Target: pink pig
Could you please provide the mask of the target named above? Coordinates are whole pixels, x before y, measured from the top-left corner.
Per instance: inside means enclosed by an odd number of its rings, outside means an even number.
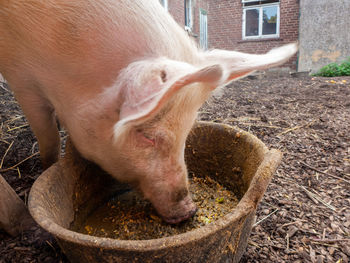
[[[162,7],[157,0],[79,0],[73,1],[51,0],[0,0],[0,71],[11,86],[38,140],[43,166],[48,167],[58,160],[60,149],[60,141],[56,121],[56,116],[68,132],[76,148],[85,158],[98,164],[118,180],[128,182],[138,188],[153,205],[166,222],[178,223],[192,216],[196,209],[188,190],[187,172],[184,157],[185,140],[196,118],[197,111],[214,90],[255,70],[276,66],[288,60],[297,50],[296,44],[290,44],[263,55],[254,55],[231,51],[217,50],[201,51],[187,34]]]

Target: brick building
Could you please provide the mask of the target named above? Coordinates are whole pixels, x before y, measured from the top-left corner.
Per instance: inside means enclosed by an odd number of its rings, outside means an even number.
[[[240,51],[251,53],[263,53],[275,47],[298,40],[299,16],[299,0],[262,0],[258,1],[254,0],[160,0],[160,1],[180,25],[184,26],[203,48],[216,48]],[[282,66],[296,69],[297,65],[297,56],[294,56],[290,61]]]

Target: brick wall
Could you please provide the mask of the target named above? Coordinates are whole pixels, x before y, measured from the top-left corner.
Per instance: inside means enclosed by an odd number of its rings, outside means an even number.
[[[208,18],[209,46],[212,48],[218,48],[253,53],[262,53],[266,52],[272,48],[280,46],[287,43],[298,41],[299,13],[299,0],[280,0],[280,37],[276,39],[244,40],[242,38],[242,28],[243,10],[241,0],[220,0],[220,4],[211,4]],[[293,69],[296,69],[297,56],[295,56],[282,67],[289,67]]]
[[[241,40],[241,35],[242,29],[241,24],[242,16],[241,1],[239,0],[231,1],[233,0],[222,0],[217,4],[212,4],[209,11],[208,16],[208,32],[209,48],[218,48],[230,50],[237,50],[237,42]]]
[[[280,37],[276,39],[250,40],[242,40],[242,23],[243,9],[241,0],[192,0],[194,4],[193,9],[194,26],[192,31],[199,40],[199,7],[208,12],[208,40],[209,48],[216,48],[253,53],[264,53],[274,47],[277,47],[287,43],[298,41],[299,15],[299,0],[280,0]],[[168,0],[169,4],[169,11],[174,17],[177,22],[183,26],[185,21],[184,8],[184,0]],[[289,67],[296,70],[297,56],[296,55],[282,67]]]
[[[184,0],[168,0],[168,8],[169,12],[174,18],[181,26],[182,27],[184,27],[185,23],[185,7]],[[201,8],[207,11],[209,10],[209,4],[210,0],[192,0],[193,2],[193,11],[192,15],[193,23],[193,28],[192,35],[196,40],[199,39],[199,9]]]
[[[197,39],[199,39],[199,23],[200,9],[204,9],[205,11],[209,12],[210,6],[210,0],[196,0],[195,3],[194,9],[193,11],[194,21],[193,32]],[[208,29],[209,31],[209,21],[208,22]],[[208,18],[209,20],[209,15],[208,14]],[[209,36],[209,32],[208,31],[208,36]]]
[[[168,0],[168,8],[169,12],[179,24],[183,27],[185,23],[184,3],[184,0]]]

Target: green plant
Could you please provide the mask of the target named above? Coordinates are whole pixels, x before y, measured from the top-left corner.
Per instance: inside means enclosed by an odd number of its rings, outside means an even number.
[[[339,69],[342,76],[350,76],[350,58],[347,59],[349,60],[344,61],[341,65],[340,63]]]
[[[340,64],[335,63],[331,63],[321,68],[315,75],[318,76],[328,77],[345,76],[350,76],[350,56],[348,59]]]

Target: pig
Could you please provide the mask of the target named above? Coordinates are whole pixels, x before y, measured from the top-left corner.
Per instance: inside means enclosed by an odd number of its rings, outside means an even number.
[[[42,163],[45,169],[58,160],[60,152],[60,141],[56,118],[66,129],[75,147],[83,157],[95,163],[120,181],[127,182],[139,190],[152,204],[161,217],[168,223],[175,224],[192,217],[197,211],[188,189],[187,171],[184,156],[185,141],[196,118],[197,111],[215,89],[223,87],[229,83],[254,71],[277,66],[287,61],[297,50],[297,44],[289,44],[261,55],[214,49],[206,51],[200,49],[157,0],[0,0],[0,70],[12,89],[38,141]]]

